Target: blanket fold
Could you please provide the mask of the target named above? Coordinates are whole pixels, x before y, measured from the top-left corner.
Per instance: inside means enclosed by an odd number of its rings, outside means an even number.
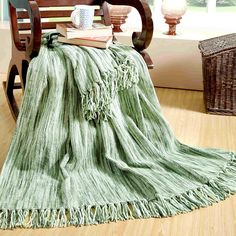
[[[140,55],[130,47],[116,43],[104,50],[100,49],[67,45],[58,43],[55,37],[51,42],[45,35],[39,55],[29,65],[26,88],[14,136],[0,176],[0,229],[20,227],[56,227],[88,225],[135,218],[166,217],[208,206],[223,199],[236,192],[236,153],[211,148],[205,149],[187,146],[176,139],[163,116],[145,63]]]

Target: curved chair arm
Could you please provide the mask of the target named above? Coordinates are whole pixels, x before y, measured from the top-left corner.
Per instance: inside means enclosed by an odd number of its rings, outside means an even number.
[[[10,8],[10,9],[17,8],[22,8],[26,10],[27,10],[30,19],[31,25],[31,36],[27,38],[27,40],[25,48],[26,52],[26,56],[30,58],[31,59],[36,56],[37,56],[40,49],[41,41],[41,36],[42,32],[41,27],[41,21],[39,9],[36,1],[32,0],[9,0]],[[18,35],[17,24],[16,13],[13,13],[15,19],[11,19],[11,23],[13,28],[14,26],[13,32],[17,32],[13,34],[14,41],[17,48],[21,50],[22,50],[22,46],[20,45],[19,34]],[[21,48],[18,47],[20,46]]]
[[[148,47],[151,41],[153,33],[153,27],[152,14],[149,6],[147,2],[143,0],[105,0],[109,3],[113,5],[126,5],[131,6],[137,9],[141,17],[142,23],[142,32],[134,32],[132,36],[133,45],[137,51],[142,51]]]

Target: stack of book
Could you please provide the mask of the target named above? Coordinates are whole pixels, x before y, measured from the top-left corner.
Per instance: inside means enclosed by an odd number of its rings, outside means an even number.
[[[107,48],[112,42],[113,37],[112,32],[112,26],[106,26],[102,24],[98,23],[94,23],[92,28],[84,30],[80,29],[74,27],[72,23],[67,23],[63,24],[57,24],[56,29],[58,30],[57,31],[62,35],[58,37],[58,41],[64,43],[83,46],[87,46],[101,48]]]

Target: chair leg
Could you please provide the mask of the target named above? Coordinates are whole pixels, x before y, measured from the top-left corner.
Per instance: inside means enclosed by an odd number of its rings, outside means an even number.
[[[19,113],[19,109],[17,104],[13,93],[14,89],[19,89],[22,87],[21,84],[22,83],[15,83],[15,76],[18,75],[18,71],[16,65],[10,63],[9,68],[7,81],[4,81],[3,84],[4,91],[6,96],[9,107],[12,115],[15,121],[17,118]]]
[[[27,60],[23,60],[22,63],[21,67],[21,71],[18,72],[20,72],[20,76],[22,88],[23,92],[24,92],[25,87],[26,83],[27,69],[28,71],[29,62]]]

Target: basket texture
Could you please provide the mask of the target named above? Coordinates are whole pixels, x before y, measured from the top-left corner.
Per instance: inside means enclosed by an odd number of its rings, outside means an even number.
[[[202,56],[203,79],[204,87],[204,100],[207,113],[226,115],[236,115],[236,34],[229,34],[222,36],[213,38],[205,40],[199,42],[199,48],[201,52]]]

